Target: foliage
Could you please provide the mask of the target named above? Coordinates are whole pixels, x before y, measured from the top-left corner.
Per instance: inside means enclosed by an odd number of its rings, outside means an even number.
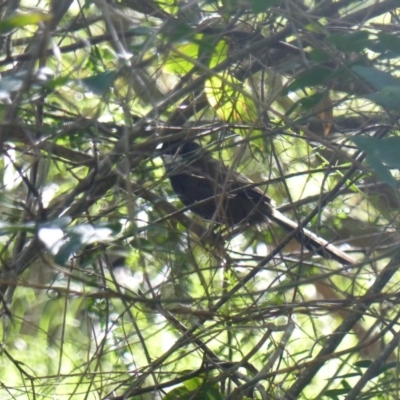
[[[398,1],[391,0],[363,1],[241,0],[197,1],[67,0],[38,2],[4,1],[1,5],[0,116],[1,181],[0,212],[2,344],[0,386],[1,399],[154,399],[307,399],[398,399],[397,347],[399,342],[398,275],[399,148],[400,48]],[[233,230],[207,223],[185,210],[172,191],[160,157],[159,145],[173,135],[184,140],[195,139],[232,169],[240,171],[267,190],[285,214],[353,255],[359,263],[346,265],[314,255],[272,224]]]

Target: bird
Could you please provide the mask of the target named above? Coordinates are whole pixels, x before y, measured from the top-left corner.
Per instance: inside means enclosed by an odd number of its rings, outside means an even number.
[[[315,252],[328,259],[334,259],[343,264],[356,264],[356,260],[352,257],[316,234],[303,227],[299,228],[299,224],[282,214],[277,208],[272,198],[245,176],[227,167],[220,161],[214,158],[197,143],[192,140],[174,140],[164,142],[161,148],[162,159],[173,190],[178,197],[185,206],[204,220],[229,227],[257,225],[270,221],[278,225],[289,233],[295,232],[294,236],[297,241],[311,251]]]

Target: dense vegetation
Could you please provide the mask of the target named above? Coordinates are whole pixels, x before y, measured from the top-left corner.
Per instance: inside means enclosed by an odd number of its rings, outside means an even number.
[[[398,171],[400,164],[399,110],[400,106],[400,30],[398,0],[313,0],[216,0],[196,1],[103,0],[5,1],[0,4],[1,60],[0,98],[1,202],[1,352],[0,397],[4,399],[244,399],[399,399],[397,362],[399,337],[398,281],[400,276]],[[315,255],[274,224],[231,229],[210,224],[187,211],[173,192],[160,156],[160,145],[171,137],[196,141],[234,171],[240,171],[273,197],[281,212],[326,239],[357,260],[349,265]]]

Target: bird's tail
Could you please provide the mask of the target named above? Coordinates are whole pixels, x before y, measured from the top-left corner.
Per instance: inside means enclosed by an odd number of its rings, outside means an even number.
[[[334,259],[343,264],[356,264],[358,261],[338,248],[319,236],[305,228],[301,228],[298,224],[285,216],[276,209],[272,209],[269,219],[280,226],[289,233],[295,232],[294,237],[299,243],[303,245],[309,250],[320,254],[322,257]]]

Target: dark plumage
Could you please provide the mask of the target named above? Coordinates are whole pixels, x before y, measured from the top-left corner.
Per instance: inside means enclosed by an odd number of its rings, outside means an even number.
[[[244,176],[229,169],[222,163],[214,158],[197,144],[191,141],[164,142],[162,149],[164,163],[173,189],[185,206],[204,219],[229,226],[242,225],[253,225],[262,223],[268,220],[273,221],[287,231],[291,232],[298,228],[298,224],[289,219],[277,210],[273,200]],[[327,258],[333,258],[345,264],[357,263],[353,258],[306,229],[301,229],[296,233],[295,238],[309,249]]]

